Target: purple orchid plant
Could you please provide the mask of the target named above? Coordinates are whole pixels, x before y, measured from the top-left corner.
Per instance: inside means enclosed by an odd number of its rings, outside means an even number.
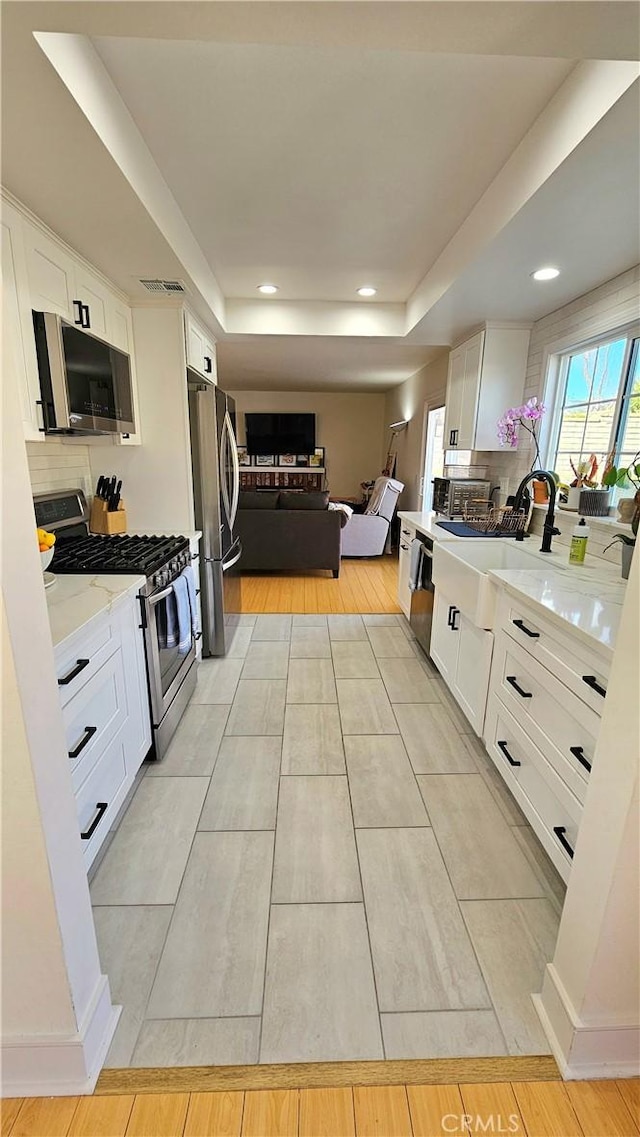
[[[521,426],[531,435],[535,449],[535,457],[530,469],[532,470],[540,467],[541,458],[536,431],[537,424],[542,418],[546,410],[545,406],[537,401],[537,397],[532,397],[525,404],[508,409],[497,423],[497,433],[500,443],[515,448],[518,443],[518,431]]]

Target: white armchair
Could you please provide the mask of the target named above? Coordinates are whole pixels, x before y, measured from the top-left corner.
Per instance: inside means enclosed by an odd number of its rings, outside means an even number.
[[[341,532],[341,557],[372,557],[380,555],[384,552],[391,521],[395,512],[399,495],[404,487],[403,483],[388,477],[380,477],[376,480],[366,512],[362,514],[353,514]]]

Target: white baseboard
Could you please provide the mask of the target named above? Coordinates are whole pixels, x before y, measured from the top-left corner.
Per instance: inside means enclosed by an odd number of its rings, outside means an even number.
[[[107,976],[101,975],[96,987],[93,998],[78,1032],[68,1037],[28,1036],[2,1041],[1,1050],[2,1074],[2,1097],[12,1097],[80,1095],[92,1093],[113,1037],[122,1008],[112,1005]]]
[[[566,1080],[601,1079],[638,1076],[640,1072],[640,1026],[631,1022],[586,1023],[579,1018],[553,965],[548,964],[546,971],[541,995],[533,995],[532,999],[562,1076]]]

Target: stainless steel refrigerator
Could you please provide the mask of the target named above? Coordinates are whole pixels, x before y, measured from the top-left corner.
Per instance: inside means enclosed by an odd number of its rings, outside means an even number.
[[[241,610],[239,563],[242,552],[241,543],[234,533],[240,485],[240,477],[235,426],[235,404],[232,398],[215,386],[205,383],[192,372],[188,371],[188,394],[196,527],[202,531],[200,573],[203,644],[203,656],[222,656],[227,650],[230,630],[228,616]]]

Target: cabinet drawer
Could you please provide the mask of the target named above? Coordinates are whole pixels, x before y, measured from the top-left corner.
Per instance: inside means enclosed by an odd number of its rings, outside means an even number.
[[[121,804],[126,786],[125,739],[121,730],[106,748],[98,761],[76,795],[76,805],[85,861],[90,864],[102,843]]]
[[[63,708],[90,679],[119,647],[121,639],[119,629],[107,616],[101,615],[56,649],[55,655],[60,701]]]
[[[513,716],[494,694],[489,702],[487,749],[495,764],[563,878],[567,880],[572,858],[572,852],[575,848],[583,807],[531,741]]]
[[[510,596],[501,611],[501,627],[535,659],[539,662],[599,715],[602,714],[609,672],[609,664],[588,647],[570,636],[565,635],[527,606],[515,603]]]
[[[63,717],[74,788],[77,789],[88,775],[102,752],[124,723],[128,713],[122,654],[119,648],[67,704],[63,710]]]
[[[599,717],[579,700],[571,691],[566,689],[535,660],[506,636],[500,634],[493,686],[501,701],[511,712],[537,747],[542,752],[580,801],[584,801],[588,777],[593,760],[600,723]]]

